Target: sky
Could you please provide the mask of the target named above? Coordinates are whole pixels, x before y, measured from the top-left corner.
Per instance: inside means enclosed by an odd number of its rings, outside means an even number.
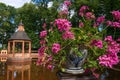
[[[5,3],[7,5],[14,6],[12,7],[18,8],[23,6],[25,2],[26,3],[28,3],[32,0],[0,0],[0,2]]]

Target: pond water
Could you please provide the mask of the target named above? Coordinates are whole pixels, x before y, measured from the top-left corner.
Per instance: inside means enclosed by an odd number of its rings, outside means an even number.
[[[55,73],[57,73],[57,70],[51,71],[47,69],[44,69],[46,68],[40,66],[36,66],[36,61],[32,61],[32,63],[28,63],[22,64],[18,63],[16,64],[6,63],[0,62],[0,80],[60,80],[58,79],[63,80],[95,80],[92,78],[90,79],[89,77],[85,77],[81,76],[82,77],[81,79],[79,75],[78,74],[76,78],[76,76],[70,76],[63,79],[62,77],[61,79],[57,76],[59,75]],[[100,79],[103,80],[120,80],[120,75],[119,77],[120,71],[116,71],[110,70],[109,72],[110,76],[109,74],[108,78],[104,79]]]

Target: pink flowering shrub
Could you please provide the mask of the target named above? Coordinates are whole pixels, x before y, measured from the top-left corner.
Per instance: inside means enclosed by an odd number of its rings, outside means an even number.
[[[99,59],[99,63],[100,65],[112,68],[112,66],[118,64],[119,60],[119,59],[118,55],[117,55],[120,50],[120,44],[119,44],[115,41],[112,39],[112,36],[108,36],[105,38],[105,42],[106,40],[108,44],[106,45],[108,46],[106,50],[106,53],[103,55],[99,56],[98,61]]]
[[[120,12],[118,11],[113,11],[111,12],[113,16],[113,20],[112,21],[108,20],[105,19],[105,16],[102,16],[96,17],[94,13],[92,12],[90,12],[90,8],[87,6],[82,6],[79,11],[80,20],[79,25],[79,30],[78,27],[71,29],[75,32],[75,36],[77,34],[78,38],[77,36],[76,42],[78,39],[78,43],[80,44],[82,43],[88,47],[89,52],[87,60],[84,66],[86,68],[96,68],[96,69],[100,68],[100,69],[108,67],[111,68],[115,65],[117,65],[120,61],[118,54],[120,51],[120,44],[116,42],[118,42],[119,42],[119,38],[118,37],[117,41],[116,41],[112,38],[115,37],[110,35],[106,36],[102,36],[106,34],[106,31],[108,27],[113,27],[114,29],[119,28],[120,28]],[[99,31],[99,26],[103,25],[103,29]]]
[[[116,65],[120,62],[118,54],[120,51],[120,44],[118,43],[117,42],[120,42],[120,38],[117,39],[117,41],[114,40],[113,36],[110,35],[106,36],[105,37],[106,31],[106,29],[109,27],[120,28],[120,12],[118,11],[114,11],[112,12],[113,18],[113,20],[107,20],[106,21],[105,16],[101,16],[97,17],[96,16],[93,11],[92,13],[90,9],[88,6],[82,6],[80,9],[78,14],[79,22],[78,26],[73,27],[71,22],[65,17],[64,18],[59,16],[60,18],[54,20],[49,29],[44,27],[44,30],[40,32],[40,43],[41,47],[38,49],[39,57],[42,55],[48,54],[47,55],[45,58],[45,62],[46,62],[45,66],[49,69],[51,70],[55,65],[55,67],[59,67],[64,64],[65,60],[66,62],[66,57],[69,52],[71,48],[75,48],[76,46],[83,45],[88,49],[88,55],[85,64],[82,66],[85,68],[91,68],[100,69],[107,68],[111,68],[115,65]],[[68,7],[72,4],[68,1],[70,0],[65,0],[64,5],[66,5]],[[37,64],[42,64],[42,63],[39,58]],[[99,27],[102,25],[103,28],[100,30],[99,31]],[[62,14],[60,15],[65,15],[63,14]],[[79,51],[78,53],[80,53]]]
[[[92,12],[90,12],[90,8],[87,6],[82,6],[79,11],[80,20],[79,25],[79,30],[78,27],[71,29],[75,32],[75,36],[77,33],[78,38],[77,39],[79,44],[82,43],[88,47],[89,52],[87,60],[84,66],[86,68],[94,68],[98,69],[107,68],[111,68],[115,65],[117,65],[120,61],[118,54],[120,51],[120,44],[116,42],[118,42],[119,42],[119,38],[118,37],[117,41],[116,41],[112,38],[115,37],[110,35],[106,36],[102,36],[106,34],[106,29],[109,27],[113,27],[115,29],[120,28],[120,12],[118,11],[114,11],[112,12],[113,18],[113,20],[112,21],[108,20],[105,19],[105,16],[96,17],[94,13]],[[99,30],[99,26],[103,25],[103,28],[100,32]]]
[[[63,62],[65,58],[66,52],[69,52],[65,50],[69,49],[68,50],[70,49],[66,46],[68,46],[72,45],[75,38],[75,36],[73,32],[71,30],[72,25],[70,21],[66,19],[58,18],[60,19],[56,19],[53,23],[51,27],[47,30],[47,28],[43,28],[44,30],[40,32],[40,43],[41,47],[38,49],[39,57],[37,63],[37,64],[45,66],[49,69],[51,70],[54,66],[56,62],[57,64],[55,65],[59,64],[60,66]],[[41,58],[41,56],[44,60],[43,62]]]

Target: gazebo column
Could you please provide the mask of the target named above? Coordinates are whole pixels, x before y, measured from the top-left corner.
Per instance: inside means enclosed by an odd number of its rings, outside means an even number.
[[[24,51],[25,42],[23,40],[22,43],[22,56],[23,58],[25,54],[24,53],[25,49]]]
[[[15,52],[14,54],[15,50],[15,41],[13,41],[12,49],[13,57],[15,56]]]
[[[8,54],[10,54],[10,40],[8,43]]]
[[[31,54],[31,42],[29,42],[29,57]]]

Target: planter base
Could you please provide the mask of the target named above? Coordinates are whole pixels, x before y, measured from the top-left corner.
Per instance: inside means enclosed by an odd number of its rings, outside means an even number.
[[[99,80],[97,79],[96,78],[96,77],[89,73],[87,75],[86,73],[80,74],[72,74],[66,73],[59,71],[58,70],[57,75],[58,79],[61,80]]]
[[[76,74],[83,74],[85,72],[84,69],[83,69],[80,67],[76,68],[71,68],[67,69],[67,67],[64,71],[65,73]]]

